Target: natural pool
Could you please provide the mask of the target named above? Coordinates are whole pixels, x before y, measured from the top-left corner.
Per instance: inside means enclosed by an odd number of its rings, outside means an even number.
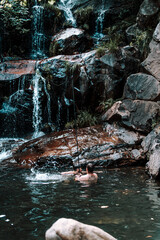
[[[87,185],[76,182],[71,178],[62,176],[59,174],[46,169],[39,171],[34,171],[3,166],[0,170],[0,239],[7,240],[34,240],[32,239],[44,240],[45,231],[58,219],[62,217],[72,218],[85,223],[97,226],[101,228],[120,240],[138,240],[149,239],[160,240],[160,185],[154,181],[149,179],[142,168],[129,168],[125,169],[109,170],[99,174],[99,181],[95,184]]]

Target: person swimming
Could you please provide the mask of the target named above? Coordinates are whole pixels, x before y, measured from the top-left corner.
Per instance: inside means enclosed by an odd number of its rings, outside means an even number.
[[[77,175],[75,178],[76,181],[86,181],[93,182],[97,182],[98,178],[98,175],[97,174],[93,172],[94,168],[93,164],[92,163],[88,163],[90,164],[87,164],[86,168],[86,172],[88,172],[84,175]]]

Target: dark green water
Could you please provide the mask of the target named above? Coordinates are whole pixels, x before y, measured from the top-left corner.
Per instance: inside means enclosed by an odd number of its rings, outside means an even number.
[[[100,227],[115,237],[120,240],[126,239],[133,240],[153,239],[160,240],[160,184],[148,179],[143,169],[130,169],[112,170],[99,174],[99,179],[97,183],[89,186],[76,182],[71,178],[66,178],[54,172],[47,173],[47,170],[35,173],[30,170],[11,168],[0,168],[0,240],[44,240],[45,231],[58,219],[62,217],[72,218],[82,222]]]

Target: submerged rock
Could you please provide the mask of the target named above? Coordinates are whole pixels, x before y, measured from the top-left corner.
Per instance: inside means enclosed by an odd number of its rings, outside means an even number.
[[[26,166],[32,166],[36,164],[40,165],[49,164],[60,167],[65,166],[75,166],[79,164],[85,165],[89,162],[93,163],[97,166],[102,166],[106,167],[111,166],[127,166],[136,164],[141,164],[144,160],[145,157],[142,150],[140,144],[143,138],[143,135],[126,130],[123,128],[113,126],[107,123],[104,127],[100,126],[91,127],[80,129],[75,130],[75,129],[53,133],[30,141],[20,146],[13,154],[14,159],[21,165]]]
[[[80,222],[73,219],[61,218],[55,222],[46,232],[45,235],[45,239],[48,240],[80,240],[78,239],[93,240],[95,239],[100,240],[116,240],[116,238],[115,238],[106,232],[97,227],[90,225],[84,224]]]

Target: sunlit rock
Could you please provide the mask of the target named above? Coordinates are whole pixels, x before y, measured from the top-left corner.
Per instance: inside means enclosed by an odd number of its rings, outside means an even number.
[[[159,159],[160,153],[160,127],[158,124],[144,139],[142,143],[142,148],[143,146],[144,151],[147,155],[148,157],[148,161],[146,165],[146,170],[148,174],[154,178],[159,178],[160,176],[160,157]]]
[[[133,129],[141,132],[148,133],[152,130],[152,122],[156,119],[159,114],[159,104],[156,102],[140,100],[135,100],[128,99],[121,101],[117,102],[102,116],[102,120],[105,121],[111,121],[109,122],[117,121],[122,123],[125,127]]]
[[[159,82],[160,80],[160,72],[159,68],[160,58],[160,50],[159,52],[160,46],[160,24],[158,24],[153,34],[153,38],[149,46],[150,48],[150,52],[148,56],[142,63],[142,65],[146,71],[153,75]]]
[[[116,238],[115,238],[106,232],[97,227],[90,225],[84,224],[73,219],[61,218],[55,222],[51,227],[51,228],[46,231],[45,235],[45,239],[48,240],[77,240],[81,239],[92,240],[116,240]]]
[[[52,38],[50,46],[50,56],[58,55],[59,54],[73,54],[78,52],[79,53],[86,52],[84,51],[89,50],[92,46],[92,39],[88,36],[86,36],[84,30],[75,28],[67,28],[56,35]]]

